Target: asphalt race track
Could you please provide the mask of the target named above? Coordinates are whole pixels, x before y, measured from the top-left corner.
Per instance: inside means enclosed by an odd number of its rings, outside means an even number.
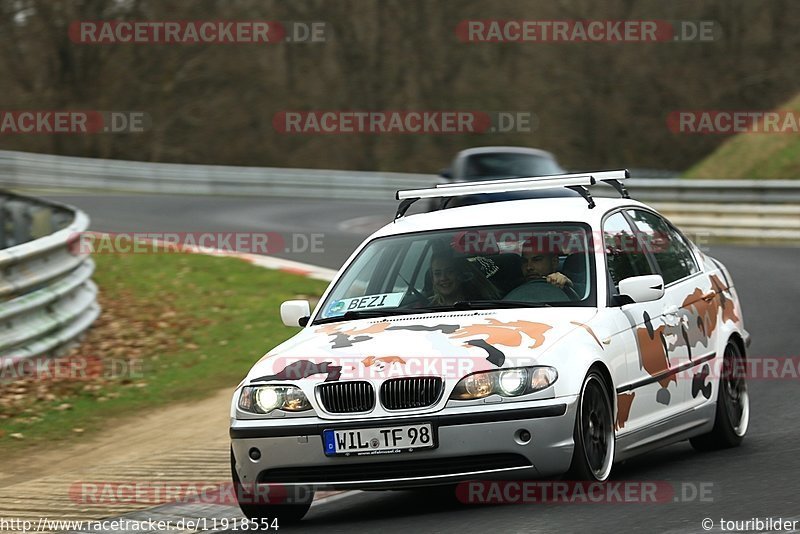
[[[709,484],[712,502],[670,502],[651,504],[536,504],[496,506],[467,505],[413,492],[352,492],[334,500],[315,505],[298,531],[337,532],[614,532],[636,528],[644,532],[707,532],[700,526],[704,518],[712,518],[715,532],[720,532],[719,519],[742,521],[757,518],[800,519],[800,504],[795,491],[800,463],[800,378],[750,381],[751,425],[743,445],[735,450],[698,454],[685,441],[616,466],[611,479],[664,481],[674,484]],[[277,254],[291,259],[337,269],[367,233],[393,218],[395,203],[324,201],[193,196],[55,195],[44,195],[77,206],[90,214],[94,231],[202,232],[207,231],[306,233],[322,233],[325,253]],[[800,250],[792,248],[761,248],[738,246],[709,246],[706,251],[726,264],[733,276],[743,304],[745,326],[753,337],[749,358],[800,356],[797,342],[800,287]]]

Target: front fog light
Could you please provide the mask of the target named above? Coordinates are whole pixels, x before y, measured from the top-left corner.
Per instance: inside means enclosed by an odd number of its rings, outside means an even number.
[[[521,394],[526,388],[527,371],[524,369],[511,369],[500,373],[498,382],[500,393],[506,396],[515,396]]]

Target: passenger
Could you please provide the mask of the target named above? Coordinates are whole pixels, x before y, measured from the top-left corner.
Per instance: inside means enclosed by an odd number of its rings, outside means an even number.
[[[481,271],[465,258],[455,257],[450,249],[434,252],[431,262],[431,269],[433,293],[428,303],[437,306],[446,306],[455,304],[456,302],[474,300],[494,300],[499,298],[499,292],[492,283],[487,280]]]

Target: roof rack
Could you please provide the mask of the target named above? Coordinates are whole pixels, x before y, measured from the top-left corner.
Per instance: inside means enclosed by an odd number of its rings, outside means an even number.
[[[594,185],[599,181],[612,186],[624,198],[630,198],[628,193],[621,181],[630,177],[628,169],[614,170],[534,177],[528,177],[472,182],[464,182],[445,184],[440,184],[432,188],[407,190],[397,190],[396,199],[401,201],[397,209],[395,220],[403,217],[412,204],[422,198],[448,198],[465,195],[499,193],[519,191],[528,191],[550,189],[562,187],[576,191],[586,200],[590,209],[596,206],[587,187]]]

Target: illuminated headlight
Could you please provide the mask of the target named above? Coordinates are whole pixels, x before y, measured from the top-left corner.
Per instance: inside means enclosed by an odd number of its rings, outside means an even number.
[[[500,372],[498,378],[498,386],[501,393],[506,396],[516,396],[523,392],[526,386],[526,381],[528,373],[527,369],[513,369]]]
[[[514,397],[539,391],[548,387],[554,383],[559,375],[554,367],[536,367],[520,368],[474,373],[462,379],[456,386],[450,398],[456,400],[471,400],[483,398],[493,394],[497,394],[506,397]]]
[[[275,410],[279,410],[291,412],[298,412],[310,410],[311,406],[307,398],[300,388],[293,386],[247,386],[242,388],[238,404],[239,409],[246,412],[260,414],[268,414]]]

